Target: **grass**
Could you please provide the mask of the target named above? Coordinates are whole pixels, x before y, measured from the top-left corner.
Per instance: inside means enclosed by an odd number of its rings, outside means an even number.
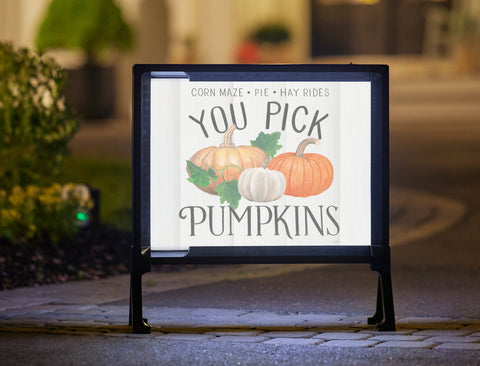
[[[129,160],[86,156],[72,156],[65,158],[63,175],[60,182],[65,183],[69,182],[86,184],[100,190],[100,219],[102,223],[124,230],[131,230],[131,226],[132,212],[131,208],[132,194],[132,185],[131,164]]]

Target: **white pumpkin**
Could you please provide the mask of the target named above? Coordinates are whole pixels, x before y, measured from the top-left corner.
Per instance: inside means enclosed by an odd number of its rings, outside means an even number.
[[[256,168],[249,168],[243,171],[239,177],[238,184],[238,188],[240,195],[248,200],[256,202],[267,202],[276,200],[284,194],[286,187],[286,180],[284,175],[279,171],[267,169],[262,167]]]

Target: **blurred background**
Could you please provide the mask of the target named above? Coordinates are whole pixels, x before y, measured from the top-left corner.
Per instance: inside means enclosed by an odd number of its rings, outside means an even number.
[[[80,129],[69,132],[66,140],[71,153],[62,161],[63,173],[55,176],[48,172],[47,180],[62,184],[70,182],[83,183],[100,190],[99,216],[103,229],[100,242],[112,243],[110,251],[101,247],[89,252],[78,268],[57,270],[51,281],[85,277],[90,264],[91,252],[107,254],[89,277],[99,276],[98,271],[112,263],[121,263],[122,267],[113,271],[126,272],[128,260],[131,228],[131,99],[131,67],[137,63],[361,63],[388,64],[390,68],[390,165],[392,187],[399,186],[455,198],[473,204],[470,197],[478,195],[478,152],[480,132],[480,1],[476,0],[0,0],[0,41],[45,53],[67,70],[66,99],[80,118]],[[392,195],[392,223],[399,222],[397,212],[405,212],[410,226],[421,231],[421,223],[431,218],[430,211],[404,210],[396,195]],[[39,258],[49,257],[42,254],[32,259],[32,280],[10,280],[4,287],[38,283]],[[15,259],[12,251],[12,263],[18,263],[18,274],[25,274],[25,257]],[[24,84],[29,94],[41,91],[28,77]],[[21,115],[29,116],[36,105],[25,104]],[[26,152],[24,141],[20,140],[13,151]],[[405,227],[398,225],[392,236],[394,241]],[[7,79],[20,73],[1,69]],[[33,139],[31,130],[24,130],[25,138]],[[21,126],[19,117],[8,122]],[[15,88],[10,96],[17,98],[19,94]],[[35,154],[25,153],[27,159]],[[41,117],[49,120],[49,113]],[[19,218],[19,226],[26,223]],[[461,184],[463,189],[453,189]],[[32,120],[32,126],[40,124]],[[81,247],[73,242],[73,248]]]
[[[71,80],[82,78],[73,72],[90,61],[90,51],[74,40],[77,35],[75,26],[87,28],[90,21],[92,27],[89,31],[99,37],[108,32],[95,61],[108,69],[105,74],[94,76],[113,88],[104,92],[107,105],[100,111],[81,111],[86,118],[121,118],[125,124],[130,115],[131,93],[131,65],[135,63],[234,63],[243,62],[334,63],[365,62],[386,63],[391,65],[392,79],[425,75],[438,78],[476,73],[480,70],[480,2],[475,0],[206,0],[114,0],[120,11],[119,15],[128,29],[124,29],[109,18],[114,10],[92,8],[86,10],[57,6],[59,14],[48,14],[55,11],[52,0],[0,0],[0,41],[9,41],[16,45],[47,51],[63,66],[71,70]],[[55,42],[55,31],[64,35],[62,42]],[[49,22],[59,26],[46,25],[42,35],[40,31],[42,24]],[[81,92],[83,86],[70,87]],[[80,109],[83,102],[73,101]]]
[[[100,216],[103,222],[122,228],[129,228],[131,215],[131,66],[136,63],[376,63],[390,65],[391,126],[394,130],[398,120],[405,122],[412,105],[424,107],[420,114],[432,121],[432,113],[448,101],[449,110],[441,116],[464,114],[466,101],[471,106],[478,104],[480,63],[480,1],[472,0],[181,0],[0,0],[0,42],[10,42],[16,47],[27,47],[52,57],[69,72],[65,96],[81,118],[80,128],[69,144],[72,153],[64,165],[66,173],[63,180],[86,183],[102,189]]]

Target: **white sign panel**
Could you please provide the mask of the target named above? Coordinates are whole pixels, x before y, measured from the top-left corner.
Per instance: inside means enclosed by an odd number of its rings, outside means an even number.
[[[282,82],[278,81],[202,82],[185,79],[152,78],[151,82],[150,155],[150,237],[152,250],[186,250],[191,246],[370,245],[371,241],[371,130],[371,82]]]

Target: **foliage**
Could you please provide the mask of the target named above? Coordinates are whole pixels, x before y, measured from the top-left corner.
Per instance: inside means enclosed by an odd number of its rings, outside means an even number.
[[[56,183],[48,187],[40,187],[31,185],[24,188],[16,186],[10,191],[0,190],[0,236],[9,240],[14,243],[18,243],[30,241],[34,243],[50,242],[55,243],[60,239],[72,235],[77,230],[75,212],[80,211],[87,211],[94,206],[88,191],[85,195],[85,190],[79,189],[71,183],[63,186]]]
[[[480,8],[476,2],[472,1],[458,1],[453,8],[451,15],[451,25],[453,34],[459,41],[466,42],[472,42],[477,44],[480,37]]]
[[[282,145],[279,145],[278,142],[280,138],[280,132],[275,132],[270,134],[266,134],[262,132],[260,132],[256,139],[250,141],[252,146],[255,146],[261,148],[269,158],[273,158],[279,149],[281,149]]]
[[[190,173],[190,177],[187,179],[194,184],[201,187],[206,187],[210,184],[212,180],[217,180],[218,177],[215,171],[210,167],[208,167],[208,170],[203,169],[195,164],[188,160],[187,161],[187,168]]]
[[[221,183],[215,188],[215,192],[219,195],[221,203],[225,203],[226,202],[234,209],[238,208],[239,203],[241,196],[238,190],[238,182],[235,178],[229,181],[225,181]]]
[[[269,23],[259,27],[253,34],[253,39],[258,43],[269,43],[276,44],[288,41],[290,40],[290,32],[286,26],[281,23]]]
[[[132,204],[132,179],[131,164],[128,159],[114,159],[95,156],[68,156],[65,161],[62,177],[60,177],[59,182],[64,183],[71,181],[80,181],[88,184],[100,190],[100,219],[101,223],[123,230],[130,230],[131,226],[132,214],[131,210]]]
[[[125,21],[120,8],[115,4],[114,0],[53,0],[50,5],[45,18],[39,30],[36,42],[37,48],[42,51],[55,48],[78,49],[85,51],[90,62],[99,60],[103,52],[113,49],[124,50],[131,49],[133,42],[132,31]]]
[[[40,57],[36,54],[26,49],[15,50],[10,44],[0,43],[0,178],[0,188],[9,190],[16,186],[25,186],[31,184],[44,184],[51,183],[59,173],[62,161],[65,155],[68,141],[72,138],[78,127],[78,120],[74,118],[64,100],[63,91],[65,80],[65,71],[51,59]]]

